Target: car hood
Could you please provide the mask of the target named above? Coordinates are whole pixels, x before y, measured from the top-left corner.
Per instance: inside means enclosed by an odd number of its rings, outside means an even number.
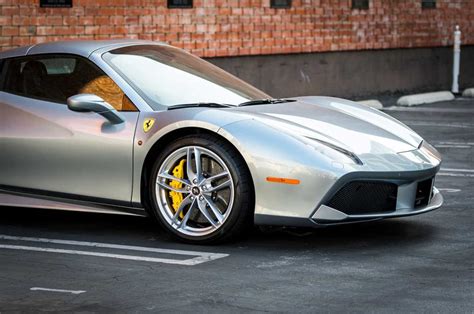
[[[354,102],[342,99],[329,97],[297,97],[295,102],[265,105],[248,106],[235,109],[252,115],[252,118],[296,136],[302,136],[334,145],[359,155],[370,153],[379,154],[407,152],[418,148],[422,142],[422,138],[404,124],[377,110]]]

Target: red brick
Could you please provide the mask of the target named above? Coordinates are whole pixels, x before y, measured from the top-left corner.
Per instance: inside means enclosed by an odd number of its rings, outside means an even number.
[[[76,16],[64,16],[63,20],[63,24],[65,25],[69,25],[74,26],[72,25],[77,25],[79,21],[79,18]]]
[[[99,28],[99,32],[97,32],[101,35],[107,34],[112,35],[114,34],[114,26],[112,25],[101,25]]]
[[[126,25],[126,28],[128,32],[128,34],[141,34],[143,30],[143,26],[141,25]]]
[[[99,26],[94,25],[92,26],[85,26],[84,30],[84,34],[89,35],[98,34],[99,30]]]
[[[106,25],[110,25],[110,17],[106,16],[96,16],[94,19],[94,25],[100,25],[98,26]]]
[[[11,44],[15,46],[25,46],[30,44],[30,38],[26,36],[16,36],[12,38]],[[1,45],[1,40],[0,43]]]
[[[18,36],[19,34],[19,27],[15,26],[2,26],[1,33],[2,36]]]
[[[18,15],[20,14],[20,10],[18,6],[14,5],[9,6],[7,5],[2,5],[1,7],[2,11],[2,15],[5,16],[9,16]]]
[[[47,16],[45,25],[62,25],[63,23],[62,16]]]
[[[78,24],[81,25],[93,25],[94,23],[94,17],[92,16],[80,16],[78,19]]]
[[[0,50],[31,43],[53,40],[116,38],[138,38],[154,40],[163,40],[204,56],[216,56],[346,50],[444,46],[453,44],[452,32],[456,22],[462,26],[464,44],[474,44],[473,1],[438,1],[438,8],[434,10],[422,10],[420,0],[389,1],[371,0],[370,10],[351,10],[349,0],[293,0],[292,9],[278,10],[269,7],[270,0],[215,0],[211,1],[195,0],[194,8],[189,10],[167,9],[164,1],[146,0],[76,0],[72,9],[39,8],[36,0],[0,0]]]
[[[5,23],[0,24],[2,25],[6,25],[8,24],[16,26],[17,25],[21,26],[22,25],[28,25],[29,23],[29,17],[27,16],[12,16],[14,17],[9,17],[9,20],[5,21]]]
[[[54,28],[51,26],[38,26],[36,30],[37,35],[44,36],[53,35],[54,33]]]
[[[36,26],[20,26],[19,29],[19,35],[22,36],[26,36],[35,35],[36,33]]]
[[[8,36],[9,37],[4,37],[0,36],[0,46],[3,47],[11,47],[12,45],[12,37]]]

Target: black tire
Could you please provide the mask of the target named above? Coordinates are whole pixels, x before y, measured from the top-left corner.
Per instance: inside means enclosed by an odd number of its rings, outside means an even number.
[[[252,180],[247,166],[239,153],[234,147],[224,140],[212,135],[204,134],[196,134],[180,138],[166,146],[157,157],[154,163],[149,177],[150,181],[148,185],[148,196],[149,211],[170,235],[179,240],[187,243],[198,244],[215,244],[234,240],[245,235],[250,227],[253,225],[254,201],[254,192]],[[186,146],[198,146],[209,150],[218,155],[226,165],[232,177],[234,189],[234,199],[232,208],[228,217],[217,230],[207,235],[199,236],[190,236],[182,233],[174,229],[166,220],[158,207],[155,185],[160,167],[167,157],[175,151]]]

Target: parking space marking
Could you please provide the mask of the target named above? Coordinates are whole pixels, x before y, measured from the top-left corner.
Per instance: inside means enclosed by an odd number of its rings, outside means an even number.
[[[460,177],[474,177],[474,174],[470,174],[456,173],[446,173],[440,172],[436,175],[443,176]]]
[[[113,249],[132,251],[158,253],[175,255],[196,256],[192,258],[181,260],[176,259],[129,255],[121,254],[116,254],[100,252],[65,249],[18,245],[0,244],[0,248],[6,249],[56,253],[92,256],[104,257],[128,260],[181,265],[192,266],[229,256],[229,254],[181,250],[133,246],[114,244],[68,240],[40,238],[13,236],[7,235],[0,235],[0,240],[18,241],[78,246]]]
[[[465,169],[449,168],[441,168],[441,171],[454,172],[463,172],[474,173],[474,169]]]
[[[474,148],[474,142],[460,142],[444,141],[441,141],[437,142],[432,142],[433,145],[437,148],[462,148],[467,149]]]
[[[385,107],[381,110],[383,111],[387,111],[414,112],[430,112],[451,113],[474,113],[474,109],[466,108],[450,108],[428,107],[405,107],[395,106],[391,106],[389,107]]]
[[[432,122],[416,121],[401,121],[404,123],[408,125],[415,126],[423,126],[438,127],[442,127],[461,128],[474,128],[474,124],[464,123],[451,123],[453,124],[447,123]]]
[[[441,168],[439,173],[436,175],[442,176],[461,177],[474,177],[474,170],[472,169],[467,169],[447,168]]]
[[[474,146],[474,142],[460,142],[444,141],[440,141],[438,142],[434,142],[436,146],[437,145],[445,145],[462,146]]]
[[[435,144],[434,146],[437,148],[462,148],[467,149],[472,148],[472,146],[466,145],[459,145],[443,144]]]
[[[45,288],[37,287],[33,287],[29,289],[32,291],[44,291],[49,292],[68,293],[77,295],[80,294],[87,292],[83,290],[73,290],[55,289]]]
[[[461,191],[461,189],[447,188],[439,188],[437,189],[441,192],[454,193],[456,193]]]

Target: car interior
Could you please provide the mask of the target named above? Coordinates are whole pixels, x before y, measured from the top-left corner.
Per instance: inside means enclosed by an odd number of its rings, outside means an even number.
[[[85,93],[98,95],[118,111],[137,111],[137,109],[116,83],[102,71],[86,59],[68,56],[54,57],[49,56],[41,58],[35,57],[18,58],[7,60],[6,65],[6,80],[3,87],[4,91],[23,96],[43,100],[66,104],[68,98],[75,95]]]

